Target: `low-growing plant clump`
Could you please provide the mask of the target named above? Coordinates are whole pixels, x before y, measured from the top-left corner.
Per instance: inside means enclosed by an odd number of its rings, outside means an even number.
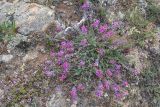
[[[58,86],[61,85],[70,95],[73,102],[77,102],[79,94],[84,92],[89,93],[93,91],[96,97],[100,98],[107,97],[113,97],[117,101],[121,101],[126,98],[129,94],[130,88],[130,83],[133,77],[131,76],[137,76],[140,72],[135,69],[129,70],[124,67],[127,61],[125,60],[124,53],[125,48],[120,47],[126,43],[123,41],[115,41],[115,38],[119,36],[118,34],[121,30],[121,26],[123,26],[121,21],[105,22],[102,23],[99,19],[93,19],[93,21],[89,20],[80,27],[81,33],[72,39],[68,38],[57,41],[52,41],[55,42],[50,51],[50,58],[44,63],[43,70],[44,74],[53,80]],[[86,12],[89,7],[88,3],[84,3],[82,7]]]

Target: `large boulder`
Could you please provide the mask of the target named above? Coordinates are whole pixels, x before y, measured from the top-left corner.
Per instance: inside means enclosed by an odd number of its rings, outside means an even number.
[[[16,24],[16,26],[18,29],[18,33],[22,34],[23,35],[28,35],[33,32],[37,32],[44,31],[48,25],[52,23],[54,20],[55,14],[54,10],[44,6],[33,3],[30,3],[20,2],[13,4],[15,3],[3,2],[1,0],[0,5],[0,23],[4,21],[11,20],[15,20]]]

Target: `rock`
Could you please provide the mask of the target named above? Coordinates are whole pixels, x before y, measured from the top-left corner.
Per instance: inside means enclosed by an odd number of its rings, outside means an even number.
[[[18,28],[18,33],[22,34],[23,35],[28,35],[33,32],[40,32],[45,30],[49,24],[53,22],[54,20],[55,14],[54,10],[44,6],[33,3],[29,3],[21,2],[16,3],[0,2],[0,14],[1,12],[0,18],[2,21],[7,20],[8,17],[10,17],[6,15],[8,14],[12,14],[14,19],[16,23],[16,27]]]
[[[4,95],[4,90],[1,90],[0,88],[0,100],[3,99]],[[1,105],[4,105],[0,102],[1,107],[4,107]]]
[[[12,38],[12,39],[7,46],[8,52],[12,51],[15,47],[16,46],[22,41],[27,41],[27,37],[23,35],[19,34],[16,35],[16,36]]]
[[[143,69],[142,64],[140,60],[139,53],[137,48],[136,48],[131,51],[130,52],[126,57],[128,58],[130,65],[135,65],[135,68],[139,71],[141,71]]]
[[[38,57],[38,52],[36,51],[29,51],[28,54],[26,54],[23,58],[23,60],[24,62],[32,60]]]
[[[0,62],[6,62],[6,63],[12,60],[13,59],[13,55],[9,54],[7,55],[0,55]]]
[[[68,107],[66,103],[66,101],[62,95],[58,95],[58,96],[54,94],[53,94],[50,100],[46,103],[46,107]]]

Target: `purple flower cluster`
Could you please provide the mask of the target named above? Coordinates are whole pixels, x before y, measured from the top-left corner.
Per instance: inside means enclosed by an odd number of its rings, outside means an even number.
[[[81,82],[80,85],[79,83],[77,87],[78,91],[82,91],[86,88],[85,87]]]
[[[94,28],[98,28],[100,23],[100,20],[96,19],[92,24],[92,25]]]
[[[87,10],[91,7],[90,6],[88,2],[86,0],[86,3],[85,1],[81,7],[82,9],[86,11]]]
[[[100,33],[105,33],[107,31],[108,27],[108,25],[106,24],[102,25],[100,25],[99,30]]]
[[[89,44],[88,43],[87,39],[82,39],[84,40],[81,40],[80,44],[81,46],[85,47]]]
[[[82,28],[81,29],[82,33],[87,34],[88,32],[88,28],[84,25],[80,27]]]
[[[73,104],[76,100],[77,102],[78,97],[77,92],[77,88],[74,86],[73,86],[70,92],[71,97]]]
[[[96,89],[95,93],[98,98],[101,98],[103,96],[104,92],[104,87],[102,82],[100,81],[99,80],[98,85]]]
[[[96,72],[96,76],[99,78],[103,78],[103,72],[101,70],[97,69]]]

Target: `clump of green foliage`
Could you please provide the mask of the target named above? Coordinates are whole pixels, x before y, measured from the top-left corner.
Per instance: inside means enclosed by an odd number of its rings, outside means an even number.
[[[160,6],[156,5],[153,1],[148,1],[148,5],[146,9],[147,19],[148,20],[155,23],[160,24]]]
[[[4,41],[4,40],[8,41],[12,40],[12,36],[13,38],[16,32],[16,28],[15,21],[9,22],[11,21],[6,21],[0,24],[0,41]]]
[[[139,46],[142,47],[144,47],[145,43],[145,40],[150,39],[154,39],[154,34],[155,36],[156,31],[154,27],[149,25],[150,24],[151,24],[150,20],[149,20],[142,15],[138,7],[134,7],[136,8],[130,9],[127,13],[126,18],[130,26],[132,26],[130,30],[131,32],[130,36],[133,41],[134,39],[134,43]]]

